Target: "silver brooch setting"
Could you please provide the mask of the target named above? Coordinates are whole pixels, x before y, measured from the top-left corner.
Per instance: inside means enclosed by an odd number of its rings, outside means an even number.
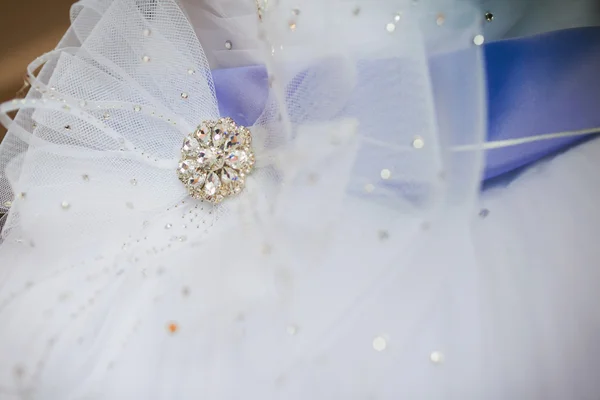
[[[180,180],[185,186],[192,197],[214,203],[219,203],[225,199],[241,192],[245,184],[245,178],[252,170],[255,163],[255,158],[251,146],[251,133],[249,129],[238,125],[230,118],[219,118],[221,119],[204,121],[196,130],[185,138],[181,151],[181,157],[177,172]]]

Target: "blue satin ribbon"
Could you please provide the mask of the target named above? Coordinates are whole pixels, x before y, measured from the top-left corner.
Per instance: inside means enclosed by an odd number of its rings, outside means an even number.
[[[488,124],[487,141],[499,141],[540,135],[544,134],[600,127],[600,26],[559,31],[530,37],[495,42],[485,45],[485,50],[488,96]],[[255,66],[212,71],[221,114],[230,116],[242,125],[252,125],[261,113],[268,95],[267,73],[263,67]],[[588,138],[582,137],[570,137],[542,141],[490,150],[486,151],[486,161],[484,179],[489,180],[509,173],[547,156],[561,151]]]

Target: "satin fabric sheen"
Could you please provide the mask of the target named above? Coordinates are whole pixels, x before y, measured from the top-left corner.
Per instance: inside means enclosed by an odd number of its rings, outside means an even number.
[[[600,100],[600,27],[587,27],[559,31],[523,38],[495,42],[485,45],[488,98],[488,120],[487,141],[501,141],[552,133],[600,127],[600,116],[595,109]],[[262,66],[245,67],[214,70],[213,75],[221,115],[230,116],[240,124],[250,126],[257,119],[263,108],[268,94],[267,73]],[[562,151],[590,137],[575,136],[548,140],[490,150],[486,154],[484,181],[506,175],[545,157]],[[254,102],[240,101],[251,94],[254,98]],[[377,63],[370,66],[377,69]]]

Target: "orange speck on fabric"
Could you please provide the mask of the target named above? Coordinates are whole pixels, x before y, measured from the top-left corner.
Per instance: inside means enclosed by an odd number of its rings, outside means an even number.
[[[179,330],[179,327],[177,323],[173,322],[172,322],[168,324],[167,328],[169,332],[169,333],[174,334]]]

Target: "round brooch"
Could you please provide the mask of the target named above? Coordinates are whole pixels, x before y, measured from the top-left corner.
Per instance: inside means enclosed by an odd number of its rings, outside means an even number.
[[[251,147],[251,132],[247,127],[237,126],[231,118],[222,118],[216,121],[209,120],[204,122],[191,134],[185,138],[181,152],[181,158],[178,168],[178,175],[192,197],[214,203],[218,203],[226,198],[237,194],[243,190],[245,184],[244,179],[252,170],[255,160]]]

